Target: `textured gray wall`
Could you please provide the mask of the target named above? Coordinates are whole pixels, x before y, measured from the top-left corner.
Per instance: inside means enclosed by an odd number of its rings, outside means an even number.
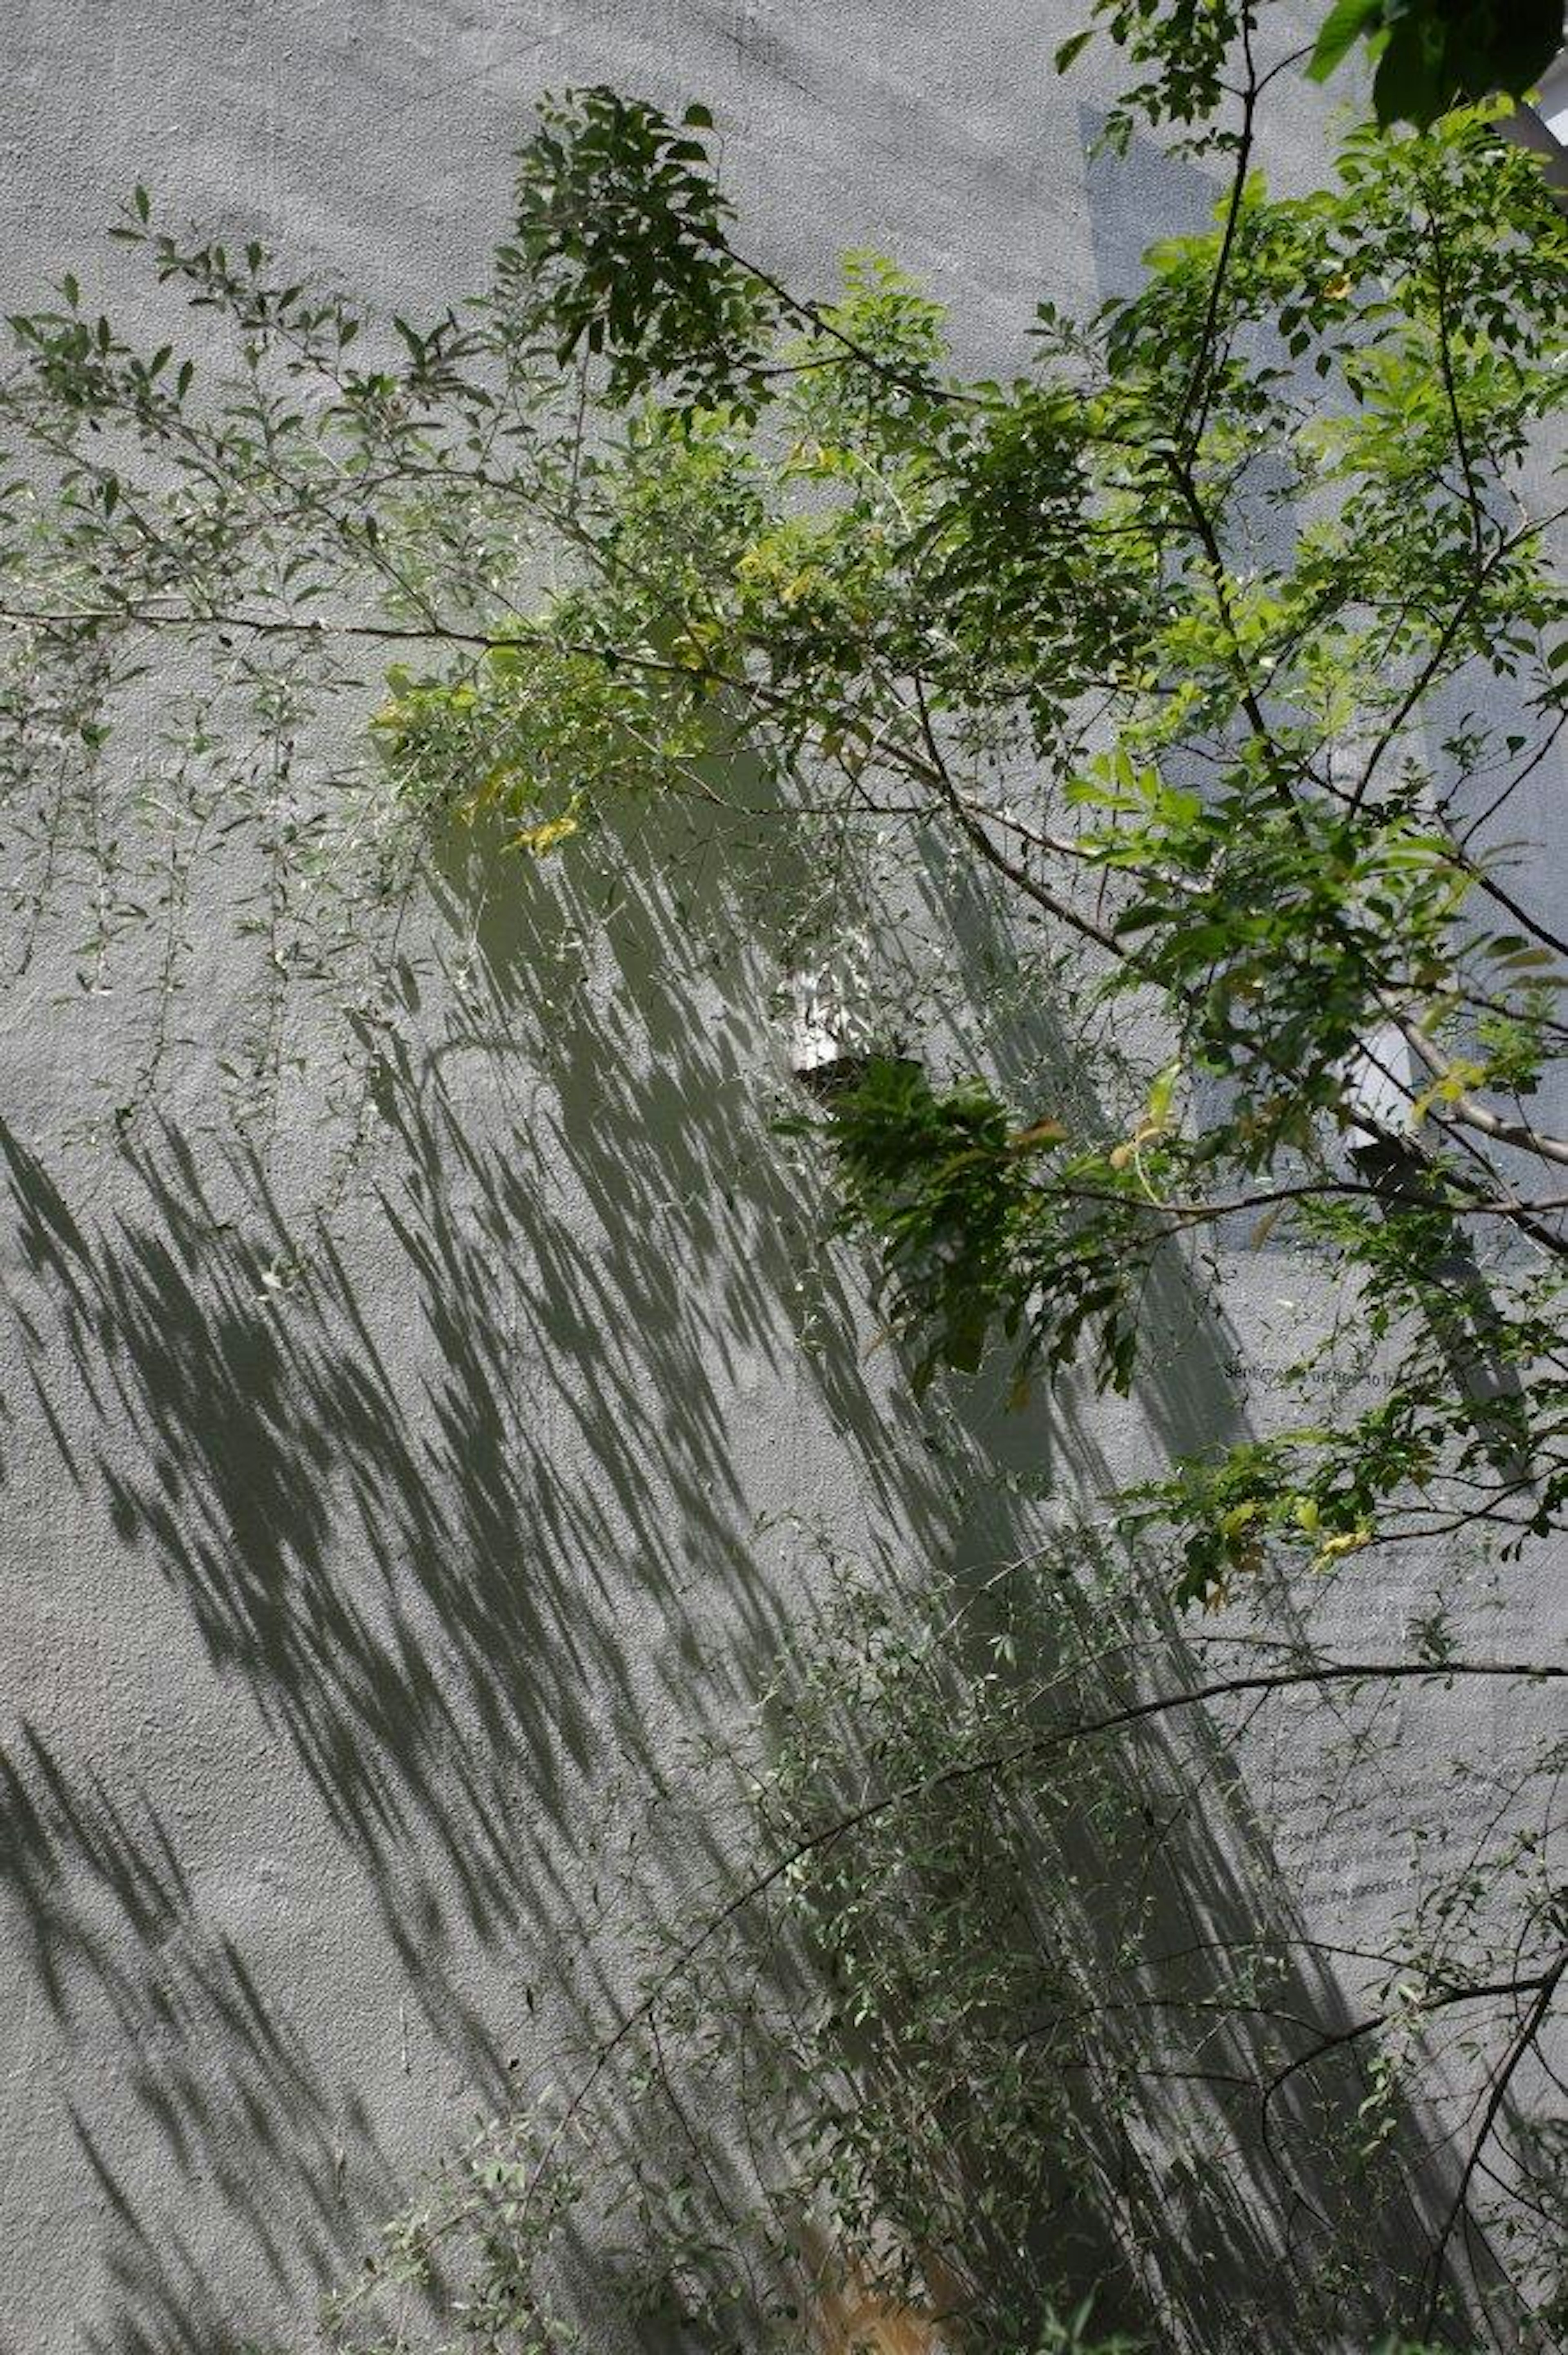
[[[552,1983],[618,1903],[602,1828],[766,1658],[804,1572],[779,1517],[821,1515],[838,1538],[984,1554],[1017,1539],[993,1475],[1004,1462],[1069,1478],[1211,1427],[1226,1409],[1224,1335],[1173,1330],[1171,1369],[1135,1411],[969,1436],[941,1463],[874,1359],[800,1343],[853,1313],[800,1295],[788,1245],[796,1203],[765,1131],[779,1044],[753,975],[681,976],[666,845],[646,846],[647,899],[597,962],[553,884],[524,879],[511,912],[459,912],[431,932],[446,989],[306,1285],[273,1306],[262,1280],[321,1178],[308,1136],[277,1138],[263,1176],[226,1160],[175,1071],[171,1122],[118,1156],[69,1139],[125,1047],[118,1000],[61,1007],[59,962],[11,968],[0,1118],[9,1180],[0,1423],[7,1535],[0,1764],[7,1806],[0,2087],[0,2346],[13,2355],[207,2354],[293,2318],[473,2111],[549,2059]],[[597,79],[715,109],[757,250],[795,276],[819,276],[843,244],[885,245],[953,302],[967,357],[1004,358],[1043,292],[1072,303],[1119,281],[1147,238],[1191,220],[1193,186],[1151,166],[1093,195],[1084,167],[1086,88],[1055,83],[1049,52],[1079,14],[1071,2],[588,0],[554,9],[498,0],[14,0],[0,37],[0,292],[14,309],[65,268],[112,288],[123,273],[98,229],[138,176],[175,210],[273,239],[312,268],[414,309],[476,282],[507,203],[512,153],[540,89]],[[1237,1316],[1262,1359],[1294,1348],[1299,1315],[1278,1267],[1261,1260],[1244,1275]],[[1337,1894],[1377,1910],[1396,1887],[1392,1859],[1317,1859]],[[546,1039],[534,1021],[536,975],[547,968],[571,1006]]]

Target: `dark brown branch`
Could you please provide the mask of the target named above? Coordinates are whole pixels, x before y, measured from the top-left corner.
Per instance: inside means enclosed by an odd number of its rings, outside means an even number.
[[[1428,2335],[1435,2326],[1442,2292],[1444,2262],[1456,2228],[1466,2212],[1470,2185],[1492,2135],[1510,2086],[1546,2019],[1568,1966],[1568,1950],[1566,1946],[1541,1982],[1536,1997],[1494,2076],[1481,2123],[1469,2148],[1457,2188],[1434,2246],[1430,2261],[1431,2283],[1424,2328]]]
[[[1210,285],[1199,346],[1182,403],[1177,438],[1184,446],[1183,463],[1189,464],[1201,442],[1210,409],[1216,373],[1215,348],[1219,310],[1236,238],[1255,134],[1255,114],[1260,88],[1252,52],[1250,17],[1245,5],[1241,13],[1242,37],[1247,79],[1241,92],[1243,113],[1220,247]]]

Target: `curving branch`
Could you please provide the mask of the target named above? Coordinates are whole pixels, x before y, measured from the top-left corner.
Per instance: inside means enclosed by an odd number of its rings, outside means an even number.
[[[1429,2263],[1431,2282],[1424,2328],[1429,2334],[1436,2323],[1443,2285],[1443,2271],[1448,2247],[1467,2207],[1470,2187],[1491,2139],[1510,2086],[1545,2021],[1568,1967],[1568,1950],[1566,1946],[1539,1984],[1535,1998],[1494,2074],[1479,2127],[1471,2143],[1462,2169],[1459,2183],[1436,2241]]]

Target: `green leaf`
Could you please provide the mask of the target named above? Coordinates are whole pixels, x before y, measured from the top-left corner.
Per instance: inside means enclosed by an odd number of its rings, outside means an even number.
[[[1162,1068],[1150,1089],[1147,1110],[1148,1122],[1153,1126],[1163,1127],[1168,1122],[1181,1070],[1180,1062],[1172,1061]]]
[[[1454,43],[1452,31],[1430,0],[1420,0],[1391,19],[1373,82],[1373,100],[1379,122],[1385,126],[1403,120],[1424,131],[1460,98],[1464,84],[1455,60],[1464,55],[1461,43]],[[1478,75],[1484,83],[1492,78],[1473,57],[1465,60],[1468,75]]]
[[[1320,83],[1329,78],[1369,27],[1383,20],[1383,0],[1338,0],[1320,27],[1307,69],[1308,78]]]

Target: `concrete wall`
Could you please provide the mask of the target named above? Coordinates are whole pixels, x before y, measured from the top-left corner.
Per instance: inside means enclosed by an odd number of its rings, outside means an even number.
[[[287,1126],[249,1162],[173,1056],[164,1106],[117,1151],[76,1136],[144,1018],[133,968],[101,999],[71,997],[69,928],[9,964],[0,1136],[8,1174],[0,1445],[7,1531],[0,1762],[6,1813],[0,2095],[0,2347],[9,2355],[207,2355],[298,2322],[449,2137],[547,2064],[563,1968],[591,1984],[619,1889],[607,1829],[765,1662],[807,1574],[788,1516],[821,1519],[840,1544],[1000,1551],[1021,1534],[1004,1471],[1067,1483],[1226,1417],[1225,1336],[1173,1329],[1166,1369],[1128,1415],[992,1431],[981,1413],[944,1459],[887,1373],[856,1354],[853,1294],[802,1290],[790,1233],[811,1218],[766,1127],[782,1066],[775,1014],[748,967],[701,973],[688,953],[702,845],[633,843],[644,891],[594,953],[594,915],[552,878],[525,877],[503,908],[455,877],[422,932],[426,999],[323,1237],[313,1218],[333,1164]],[[715,110],[758,250],[793,277],[819,278],[842,245],[887,246],[955,304],[960,349],[979,366],[1007,357],[1040,294],[1088,303],[1163,229],[1188,225],[1202,191],[1153,165],[1095,189],[1083,163],[1094,85],[1058,86],[1049,54],[1080,13],[1070,2],[592,0],[550,8],[532,0],[14,0],[0,37],[0,292],[16,309],[67,267],[90,285],[125,282],[98,229],[138,177],[176,210],[274,239],[312,268],[414,310],[475,282],[505,213],[513,151],[539,90],[598,79]],[[1246,1276],[1239,1316],[1264,1358],[1296,1338],[1280,1278],[1261,1263]],[[191,1036],[229,988],[217,951]],[[268,1272],[297,1255],[305,1277],[274,1300]],[[708,1863],[686,1848],[659,1869],[678,1883]]]

